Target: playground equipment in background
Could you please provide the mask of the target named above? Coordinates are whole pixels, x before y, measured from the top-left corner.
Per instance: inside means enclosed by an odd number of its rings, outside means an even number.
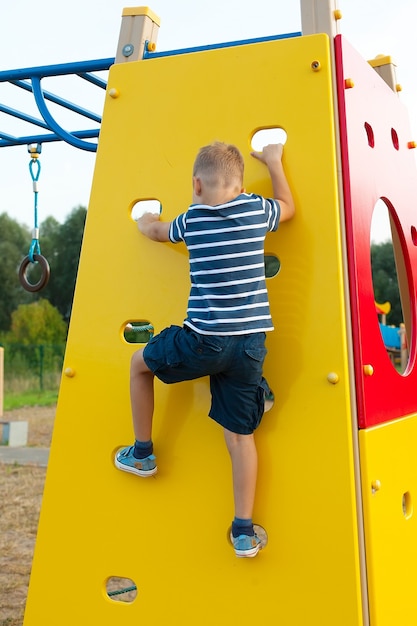
[[[385,347],[391,360],[394,365],[400,364],[401,372],[404,372],[408,359],[408,347],[406,335],[405,325],[401,323],[400,327],[388,326],[386,324],[380,323],[380,329]]]
[[[381,315],[381,322],[386,325],[386,317],[389,313],[391,310],[391,303],[387,301],[388,302],[382,303],[377,303],[375,300],[375,308],[377,315]]]
[[[64,141],[77,148],[89,151],[97,151],[97,143],[85,141],[89,138],[98,138],[99,128],[74,131],[67,131],[57,122],[47,106],[47,101],[75,114],[77,118],[88,119],[100,124],[101,116],[42,88],[41,81],[52,77],[76,76],[105,91],[107,82],[93,72],[107,71],[115,59],[107,59],[6,71],[0,72],[0,83],[8,83],[33,94],[41,118],[36,118],[29,114],[4,104],[0,104],[1,112],[25,122],[31,126],[35,125],[48,131],[48,133],[22,136],[13,136],[8,133],[0,132],[0,148],[26,144],[31,157],[29,167],[33,185],[34,197],[34,224],[30,248],[27,256],[23,259],[19,269],[19,279],[23,288],[30,292],[38,292],[47,285],[50,275],[50,267],[48,261],[41,253],[39,239],[38,212],[38,184],[41,167],[39,158],[43,142]],[[31,272],[38,273],[35,282],[30,281]]]
[[[398,327],[386,324],[386,317],[389,313],[391,309],[391,305],[389,301],[382,304],[375,302],[375,309],[380,318],[379,324],[382,337],[384,344],[391,361],[394,366],[399,365],[401,373],[405,371],[408,361],[409,356],[408,345],[405,326],[403,323]]]
[[[106,72],[114,62],[114,58],[104,59],[12,70],[0,71],[0,83],[8,83],[33,94],[35,102],[41,117],[37,118],[23,111],[17,110],[4,103],[0,103],[0,112],[21,120],[30,126],[37,126],[49,132],[45,134],[34,134],[15,136],[0,131],[0,148],[21,145],[35,145],[49,142],[64,141],[76,148],[96,152],[98,143],[85,140],[98,138],[100,127],[70,131],[63,128],[55,119],[48,108],[47,101],[59,106],[62,110],[71,111],[81,123],[85,119],[93,121],[99,125],[101,124],[101,115],[92,112],[87,109],[43,88],[41,82],[52,77],[63,77],[76,76],[100,89],[105,90],[107,86],[107,81],[95,74],[99,72]]]
[[[413,210],[417,179],[408,119],[397,95],[392,60],[382,57],[369,64],[337,32],[341,15],[334,1],[301,0],[302,34],[163,53],[154,52],[159,19],[147,8],[124,10],[116,61],[110,71],[90,204],[87,218],[24,625],[47,626],[99,623],[106,626],[125,619],[189,625],[193,624],[274,622],[292,626],[391,626],[417,622],[417,602],[414,590],[417,536],[413,502],[416,490],[417,384],[415,318],[417,283],[417,232]],[[261,166],[249,158],[251,139],[259,129],[283,128],[289,137],[285,149],[286,170],[297,201],[297,217],[265,242],[267,253],[279,258],[279,272],[269,279],[270,300],[277,331],[269,336],[266,375],[278,396],[257,432],[260,466],[255,518],[268,531],[268,547],[255,561],[236,561],[226,534],[231,515],[231,492],[225,479],[230,470],[219,431],[206,417],[210,398],[207,380],[194,381],[173,387],[156,383],[155,440],[159,457],[159,477],[146,482],[117,472],[112,463],[114,450],[132,438],[127,384],[130,358],[136,346],[125,339],[132,324],[150,324],[156,333],[168,323],[182,320],[188,291],[186,254],[177,246],[155,246],[139,237],[130,214],[136,202],[156,198],[166,219],[172,219],[189,201],[190,168],[198,147],[220,137],[240,146],[246,158],[245,187],[266,195],[271,191]],[[405,323],[411,344],[405,377],[394,370],[386,353],[375,310],[370,261],[370,228],[373,208],[380,197],[386,201],[390,213]],[[138,593],[127,605],[115,601],[115,579],[129,580]],[[230,76],[245,94],[232,94]],[[319,335],[322,339],[320,352],[314,349]]]
[[[28,147],[31,158],[29,164],[29,168],[33,184],[34,200],[34,225],[32,233],[32,240],[28,254],[22,261],[19,270],[19,280],[24,289],[30,292],[37,292],[47,285],[50,275],[50,269],[48,261],[41,253],[39,238],[38,213],[38,195],[39,191],[38,184],[41,168],[39,157],[41,150],[41,144],[33,144]],[[36,282],[31,282],[28,277],[30,264],[31,265],[40,267],[40,275]]]

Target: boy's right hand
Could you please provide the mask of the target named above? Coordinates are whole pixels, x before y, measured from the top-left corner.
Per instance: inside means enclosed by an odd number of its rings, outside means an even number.
[[[265,146],[261,152],[251,152],[252,156],[263,162],[267,166],[271,179],[274,197],[278,202],[280,206],[280,221],[285,221],[292,218],[295,212],[295,206],[291,191],[284,171],[282,162],[283,144],[270,144]]]
[[[272,166],[272,167],[278,163],[281,163],[282,155],[284,146],[281,144],[269,144],[264,146],[262,151],[260,152],[255,151],[251,152],[251,155],[265,164],[269,167]]]

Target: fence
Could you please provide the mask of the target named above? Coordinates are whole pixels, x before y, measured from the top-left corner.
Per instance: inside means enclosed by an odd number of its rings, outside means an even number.
[[[42,391],[45,390],[53,390],[58,388],[59,384],[63,361],[65,348],[65,343],[59,344],[33,344],[5,343],[1,345],[4,349],[4,391],[25,391],[38,389]]]

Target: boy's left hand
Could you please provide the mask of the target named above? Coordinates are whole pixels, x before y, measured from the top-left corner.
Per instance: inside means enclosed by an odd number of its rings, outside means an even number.
[[[170,222],[164,222],[160,220],[160,214],[150,213],[144,213],[137,221],[137,225],[140,232],[147,237],[155,241],[164,242],[168,242],[169,238]]]

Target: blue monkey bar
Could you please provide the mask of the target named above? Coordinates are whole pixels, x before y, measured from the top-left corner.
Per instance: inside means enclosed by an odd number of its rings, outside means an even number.
[[[5,147],[17,145],[40,144],[45,142],[64,141],[75,147],[89,151],[97,151],[97,143],[85,141],[85,139],[98,138],[101,124],[101,116],[41,88],[41,79],[48,77],[75,75],[95,86],[105,90],[107,85],[106,81],[91,73],[105,71],[114,63],[114,58],[95,60],[4,71],[0,71],[0,83],[9,83],[33,94],[37,107],[42,119],[33,116],[0,103],[0,112],[10,115],[25,122],[39,127],[50,132],[40,135],[31,135],[16,137],[0,131],[0,147]],[[98,126],[89,130],[83,130],[67,131],[58,124],[48,109],[46,101],[49,101],[98,124]]]
[[[75,147],[88,151],[97,151],[97,142],[84,141],[88,139],[97,139],[100,131],[101,116],[43,89],[40,82],[44,78],[62,76],[77,76],[95,86],[104,90],[107,86],[107,82],[91,72],[107,71],[115,61],[114,57],[104,59],[2,71],[0,71],[0,83],[8,83],[33,94],[41,119],[0,103],[0,112],[48,131],[44,134],[35,134],[16,137],[4,132],[0,131],[0,148],[19,145],[41,144],[47,142],[64,141]],[[145,45],[143,59],[197,52],[219,48],[230,47],[301,36],[301,32],[291,33],[194,47],[161,52],[150,52]],[[88,130],[82,130],[66,131],[54,118],[47,106],[47,101],[95,122],[98,126]]]

